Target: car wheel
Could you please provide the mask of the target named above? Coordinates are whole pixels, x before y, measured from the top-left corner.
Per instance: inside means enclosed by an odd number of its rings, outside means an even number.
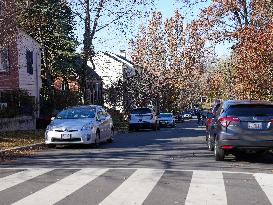
[[[46,144],[47,148],[56,148],[56,145],[54,144],[47,144],[47,146]]]
[[[115,130],[111,129],[111,133],[109,138],[107,140],[108,143],[112,143],[113,141],[114,131]]]
[[[208,133],[207,141],[208,149],[209,151],[213,151],[214,149],[214,147],[212,141],[213,140],[210,134]]]
[[[224,150],[220,148],[219,147],[217,141],[215,141],[215,143],[213,144],[215,144],[214,148],[215,160],[218,161],[224,161],[225,155],[225,150]]]
[[[100,143],[100,132],[98,131],[97,130],[96,135],[94,146],[97,148],[99,147]]]

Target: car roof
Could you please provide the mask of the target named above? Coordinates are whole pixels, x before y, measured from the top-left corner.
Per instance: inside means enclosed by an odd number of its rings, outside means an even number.
[[[88,109],[88,108],[92,109],[96,108],[94,109],[98,108],[102,108],[102,106],[96,105],[81,105],[77,106],[70,107],[67,109],[75,108],[79,108]]]
[[[273,105],[273,103],[269,101],[259,100],[227,100],[223,102],[223,107],[225,108],[229,107],[233,105],[246,104],[258,104],[269,105]]]

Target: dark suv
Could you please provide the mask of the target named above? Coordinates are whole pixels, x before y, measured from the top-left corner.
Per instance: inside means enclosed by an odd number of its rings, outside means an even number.
[[[273,149],[273,103],[265,101],[233,101],[229,100],[222,103],[216,113],[213,121],[210,125],[208,131],[208,146],[210,150],[214,150],[216,161],[223,161],[226,155],[233,154],[236,156],[243,152],[260,153]]]

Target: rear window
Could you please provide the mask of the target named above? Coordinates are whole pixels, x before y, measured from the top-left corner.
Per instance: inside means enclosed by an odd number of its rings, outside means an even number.
[[[140,108],[132,110],[131,114],[143,114],[152,113],[152,111],[148,108]]]
[[[253,104],[246,104],[242,105],[236,105],[230,106],[226,112],[227,115],[232,116],[273,116],[273,105],[269,105]]]

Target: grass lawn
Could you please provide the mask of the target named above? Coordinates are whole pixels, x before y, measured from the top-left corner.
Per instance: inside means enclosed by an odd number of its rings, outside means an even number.
[[[45,130],[38,130],[34,131],[20,131],[4,132],[0,132],[0,150],[10,149],[11,148],[21,146],[25,146],[44,142],[44,136]]]

